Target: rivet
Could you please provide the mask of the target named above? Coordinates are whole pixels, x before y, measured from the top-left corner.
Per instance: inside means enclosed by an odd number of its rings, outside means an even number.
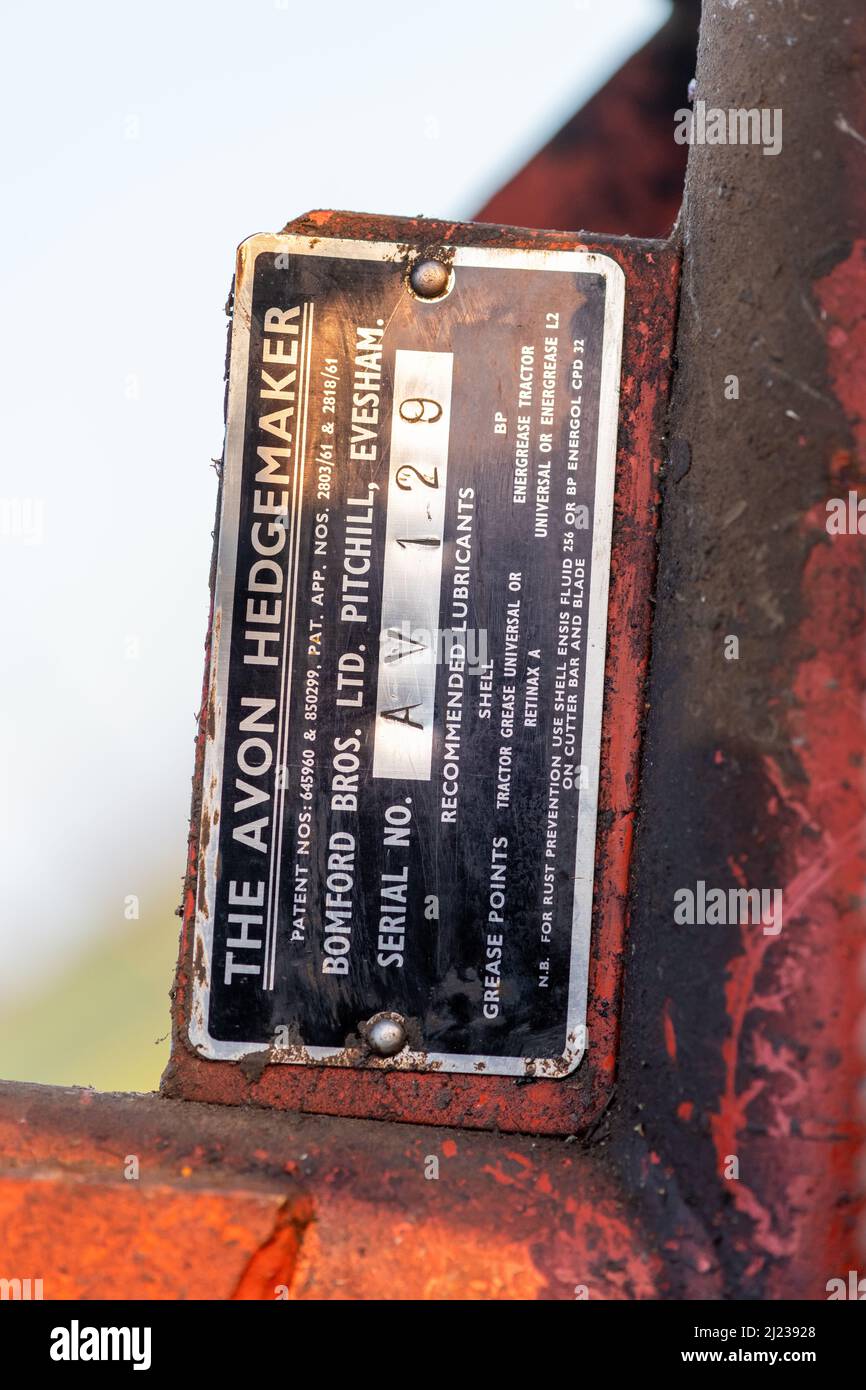
[[[407,1038],[405,1025],[399,1016],[391,1014],[380,1014],[373,1017],[368,1023],[365,1030],[367,1044],[371,1050],[381,1056],[391,1056],[398,1052],[405,1046]]]
[[[447,291],[451,277],[451,271],[443,262],[432,258],[424,258],[415,262],[410,271],[409,282],[413,292],[421,299],[437,299]]]

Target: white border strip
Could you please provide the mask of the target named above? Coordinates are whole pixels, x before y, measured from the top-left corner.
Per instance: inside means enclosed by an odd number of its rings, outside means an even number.
[[[306,454],[306,445],[314,314],[314,304],[304,306],[299,378],[301,393],[299,423],[293,460],[292,513],[292,530],[286,564],[285,621],[284,636],[281,648],[280,709],[276,766],[279,784],[276,790],[274,828],[270,857],[263,971],[263,989],[270,991],[274,989],[278,911],[282,866],[281,852],[288,769],[284,760],[289,738],[297,599],[297,587]]]

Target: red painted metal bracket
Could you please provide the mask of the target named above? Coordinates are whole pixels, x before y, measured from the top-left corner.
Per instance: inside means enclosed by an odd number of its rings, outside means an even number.
[[[561,1080],[534,1080],[427,1073],[387,1073],[268,1063],[266,1054],[257,1054],[240,1063],[204,1060],[187,1041],[193,961],[193,924],[198,881],[203,760],[211,686],[210,653],[208,648],[197,746],[181,951],[174,997],[173,1052],[161,1086],[165,1096],[235,1104],[254,1103],[287,1110],[549,1134],[584,1132],[598,1117],[610,1097],[616,1063],[619,1006],[645,683],[649,652],[656,516],[664,418],[668,395],[679,269],[678,251],[672,243],[566,235],[484,225],[412,220],[320,211],[292,221],[284,230],[305,236],[396,241],[421,248],[440,243],[560,250],[589,249],[609,255],[621,265],[627,281],[609,613],[589,999],[587,1054],[573,1075]]]
[[[144,1096],[97,1095],[92,1092],[6,1083],[0,1085],[0,1239],[4,1274],[39,1281],[44,1299],[427,1300],[641,1299],[658,1297],[663,1260],[651,1237],[636,1222],[630,1200],[587,1154],[556,1141],[466,1133],[203,1106]]]

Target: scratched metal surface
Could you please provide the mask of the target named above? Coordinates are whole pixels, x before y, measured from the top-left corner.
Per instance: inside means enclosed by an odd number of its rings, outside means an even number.
[[[656,1173],[642,1188],[645,1216],[654,1229],[690,1214],[699,1220],[706,1257],[722,1270],[729,1297],[826,1297],[826,1281],[865,1266],[856,1233],[861,1207],[863,955],[864,941],[864,692],[866,688],[866,536],[827,533],[827,501],[864,488],[866,365],[866,98],[861,77],[866,48],[866,14],[859,3],[754,9],[754,18],[718,5],[706,12],[696,96],[721,109],[740,105],[744,92],[783,112],[782,151],[769,156],[753,145],[695,145],[691,148],[683,229],[685,245],[670,453],[662,504],[651,685],[620,1065],[618,1140],[626,1184]],[[700,881],[724,890],[743,887],[782,892],[782,930],[766,933],[759,924],[676,925],[673,894]],[[692,1278],[685,1262],[671,1261],[672,1287],[685,1292]],[[739,637],[739,659],[724,658],[729,636]],[[739,397],[726,399],[725,382],[737,376]]]

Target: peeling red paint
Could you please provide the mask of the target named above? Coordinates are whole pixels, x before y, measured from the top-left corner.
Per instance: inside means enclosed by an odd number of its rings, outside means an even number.
[[[62,1089],[0,1083],[0,1245],[13,1268],[45,1270],[45,1298],[127,1298],[131,1287],[142,1297],[304,1301],[323,1299],[574,1299],[579,1284],[596,1300],[658,1297],[661,1261],[626,1201],[587,1155],[575,1153],[556,1141],[515,1137],[506,1157],[499,1136],[479,1133],[441,1140],[451,1153],[446,1182],[424,1180],[431,1133],[417,1128],[172,1102],[153,1097],[103,1096]],[[125,1154],[140,1158],[140,1182],[124,1181]]]
[[[671,1002],[668,998],[665,1002],[663,1014],[663,1024],[666,1050],[670,1059],[675,1063],[677,1052],[676,1036],[673,1022],[670,1014]]]
[[[816,282],[815,293],[829,327],[827,335],[829,373],[835,396],[843,406],[852,431],[861,465],[866,457],[866,288],[866,238],[857,238],[852,244],[850,254],[838,263],[828,275]],[[832,475],[841,472],[846,465],[835,456],[830,466]]]
[[[759,1102],[776,1177],[774,1198],[750,1179],[756,1157],[729,1186],[735,1205],[755,1221],[755,1245],[771,1259],[805,1257],[827,1278],[851,1236],[850,1219],[836,1201],[840,1191],[855,1192],[859,1185],[851,1139],[863,1131],[849,1104],[859,1064],[843,1040],[854,1036],[862,1004],[863,888],[866,865],[866,795],[862,755],[866,677],[863,538],[827,535],[823,503],[804,516],[803,529],[816,537],[802,577],[803,621],[789,642],[790,666],[779,685],[790,684],[795,699],[781,711],[800,765],[795,782],[769,757],[764,764],[774,795],[766,802],[791,868],[783,887],[784,925],[779,939],[747,926],[742,933],[742,951],[732,960],[725,992],[731,1029],[721,1048],[726,1076],[719,1109],[711,1124],[720,1175],[729,1155],[750,1153],[749,1112]],[[828,489],[838,488],[854,467],[866,473],[866,242],[858,241],[844,260],[814,288],[825,319],[830,381],[850,424],[858,455],[835,449],[827,463]],[[729,865],[742,883],[746,866]]]

